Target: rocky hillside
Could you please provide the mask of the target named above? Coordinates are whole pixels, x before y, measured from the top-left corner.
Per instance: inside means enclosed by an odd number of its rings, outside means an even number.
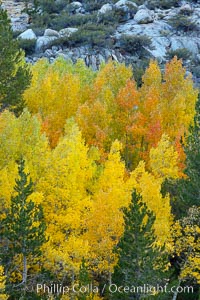
[[[156,58],[161,64],[175,55],[183,59],[184,63],[193,74],[195,80],[198,82],[200,77],[200,1],[171,1],[174,6],[170,5],[170,1],[163,0],[159,1],[152,0],[146,1],[131,1],[127,0],[113,1],[98,1],[98,3],[89,1],[73,2],[61,0],[56,0],[52,7],[45,6],[45,0],[39,2],[42,4],[36,8],[29,8],[25,14],[23,2],[7,0],[3,2],[3,7],[7,9],[12,21],[13,29],[20,40],[21,46],[25,49],[28,62],[36,62],[41,57],[46,57],[51,61],[60,56],[75,61],[79,58],[84,59],[86,64],[93,67],[94,69],[98,69],[100,63],[106,61],[110,58],[117,61],[130,63],[141,69],[148,63],[149,58]]]

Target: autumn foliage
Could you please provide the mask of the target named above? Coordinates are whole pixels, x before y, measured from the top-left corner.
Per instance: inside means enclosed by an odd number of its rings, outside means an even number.
[[[111,282],[112,273],[120,255],[116,250],[125,227],[123,210],[129,208],[133,189],[140,195],[145,206],[156,217],[152,227],[155,237],[152,246],[169,256],[174,252],[181,253],[181,244],[174,245],[175,237],[179,236],[184,243],[191,238],[190,227],[179,222],[175,222],[171,207],[170,194],[162,194],[162,186],[165,180],[176,180],[183,175],[185,159],[184,149],[190,126],[193,122],[198,91],[193,87],[191,76],[185,76],[185,70],[177,57],[167,63],[163,75],[156,61],[151,61],[143,77],[143,84],[139,89],[133,77],[131,68],[111,61],[104,65],[96,72],[87,68],[80,60],[74,65],[59,58],[51,65],[45,60],[41,60],[32,67],[32,83],[24,93],[26,108],[18,118],[8,111],[2,112],[0,116],[0,195],[1,221],[5,219],[14,192],[15,180],[18,176],[17,161],[23,156],[26,173],[30,175],[34,183],[34,189],[30,199],[37,205],[42,204],[46,226],[45,242],[41,247],[42,256],[39,265],[27,266],[27,272],[40,276],[41,269],[55,281],[63,282],[71,285],[77,282],[84,257],[91,280],[100,286],[104,282]],[[13,270],[12,284],[19,284],[20,279]],[[186,278],[190,271],[189,267],[182,270],[181,276]],[[19,256],[15,255],[12,258],[14,266],[19,265]],[[192,264],[193,256],[189,256],[188,260]],[[96,294],[94,298],[86,299],[102,299]],[[168,270],[169,260],[164,267]],[[195,227],[195,234],[200,229]],[[198,278],[193,271],[193,278]]]

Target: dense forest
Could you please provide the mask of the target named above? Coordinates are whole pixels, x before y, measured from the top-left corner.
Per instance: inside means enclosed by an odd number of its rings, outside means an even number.
[[[200,296],[200,186],[199,182],[200,168],[200,104],[198,98],[198,90],[194,87],[191,75],[187,73],[180,60],[175,57],[165,65],[165,69],[161,70],[157,62],[151,60],[142,77],[141,84],[135,81],[134,68],[110,60],[96,71],[86,67],[81,59],[75,64],[60,58],[51,63],[44,59],[31,66],[25,63],[24,55],[13,35],[6,12],[0,10],[0,192],[0,300],[58,299],[97,300],[123,299],[198,300]]]

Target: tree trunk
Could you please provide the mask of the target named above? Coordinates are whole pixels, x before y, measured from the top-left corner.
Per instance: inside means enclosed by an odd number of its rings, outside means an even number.
[[[178,295],[178,291],[177,290],[181,283],[181,280],[179,280],[178,285],[174,294],[172,300],[176,300]]]
[[[27,282],[27,259],[26,255],[23,255],[23,280],[22,281],[25,286]]]

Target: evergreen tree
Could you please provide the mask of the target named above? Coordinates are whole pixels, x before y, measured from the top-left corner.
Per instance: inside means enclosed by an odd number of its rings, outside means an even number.
[[[11,294],[13,290],[15,294],[19,291],[24,292],[28,286],[28,269],[32,267],[37,261],[41,254],[40,248],[45,241],[45,232],[46,226],[44,220],[43,210],[41,204],[37,205],[29,198],[33,192],[33,181],[28,179],[29,175],[25,173],[24,169],[25,167],[25,163],[23,159],[20,159],[18,167],[19,177],[16,181],[16,184],[14,189],[16,193],[11,199],[11,206],[3,222],[2,239],[2,250],[1,254],[2,264],[4,265],[7,278],[7,286],[9,286],[9,293]],[[15,274],[14,285],[11,278],[11,277]],[[19,283],[19,278],[22,278]]]
[[[163,185],[162,190],[163,194],[169,193],[171,195],[172,203],[172,211],[176,219],[180,219],[187,215],[188,209],[194,205],[199,207],[200,199],[200,180],[199,182],[200,174],[200,96],[196,104],[196,114],[194,120],[194,125],[190,129],[190,133],[187,139],[187,142],[185,147],[186,161],[185,163],[186,165],[184,172],[186,174],[186,178],[182,178],[176,181],[166,180]]]
[[[196,105],[196,115],[194,121],[194,126],[190,129],[191,134],[189,136],[187,141],[187,145],[185,149],[186,155],[186,166],[185,173],[188,177],[184,180],[180,180],[178,188],[179,194],[178,196],[179,200],[180,207],[182,211],[182,215],[185,216],[189,208],[194,205],[199,206],[200,200],[200,180],[199,182],[200,174],[200,98],[199,98]]]
[[[80,267],[79,276],[79,287],[81,290],[81,287],[86,286],[91,283],[90,276],[89,277],[88,267],[87,267],[85,259],[83,257],[82,262]],[[79,300],[87,300],[89,296],[89,293],[87,292],[85,293],[80,293],[78,297]]]
[[[162,274],[157,265],[157,259],[161,254],[157,247],[153,246],[155,239],[154,230],[152,229],[155,219],[153,213],[148,210],[146,204],[142,202],[142,198],[134,191],[132,195],[132,201],[128,209],[124,209],[124,216],[125,228],[124,233],[118,245],[119,260],[114,270],[113,278],[112,279],[114,284],[118,286],[128,286],[132,290],[128,292],[118,293],[113,293],[113,299],[141,299],[148,292],[147,289],[151,286],[155,286],[161,282]],[[144,290],[144,286],[146,283],[146,290]]]
[[[18,116],[22,111],[24,106],[24,102],[22,98],[23,91],[28,87],[31,77],[30,72],[26,63],[25,63],[23,51],[19,49],[17,40],[14,40],[9,19],[6,12],[0,6],[0,111],[8,107],[12,111],[14,111]]]
[[[200,96],[196,104],[196,114],[194,120],[194,125],[190,129],[190,133],[187,139],[187,142],[185,147],[186,159],[186,167],[184,171],[187,177],[181,179],[177,181],[166,181],[163,186],[163,193],[170,193],[172,201],[172,211],[179,224],[184,224],[185,220],[189,220],[187,226],[187,230],[189,227],[190,234],[194,236],[194,234],[190,228],[189,225],[191,226],[193,221],[192,218],[191,213],[194,207],[199,208],[200,198],[200,180],[199,182],[200,174]],[[181,243],[182,251],[178,250],[176,252],[171,258],[171,262],[173,269],[173,276],[170,281],[175,280],[174,285],[182,270],[184,264],[188,265],[187,260],[187,248],[190,249],[191,238],[188,234],[184,233],[185,229],[183,225],[183,238],[185,234],[185,244],[178,234],[174,240],[175,246],[175,250]],[[185,281],[180,281],[182,286],[193,286],[194,290],[194,294],[190,295],[191,299],[197,299],[199,292],[199,284],[195,284],[195,281],[190,278],[183,280]],[[179,295],[182,299],[187,299],[188,295],[183,293]],[[192,254],[197,252],[195,247],[192,247]],[[192,276],[192,271],[190,270],[191,278]]]

